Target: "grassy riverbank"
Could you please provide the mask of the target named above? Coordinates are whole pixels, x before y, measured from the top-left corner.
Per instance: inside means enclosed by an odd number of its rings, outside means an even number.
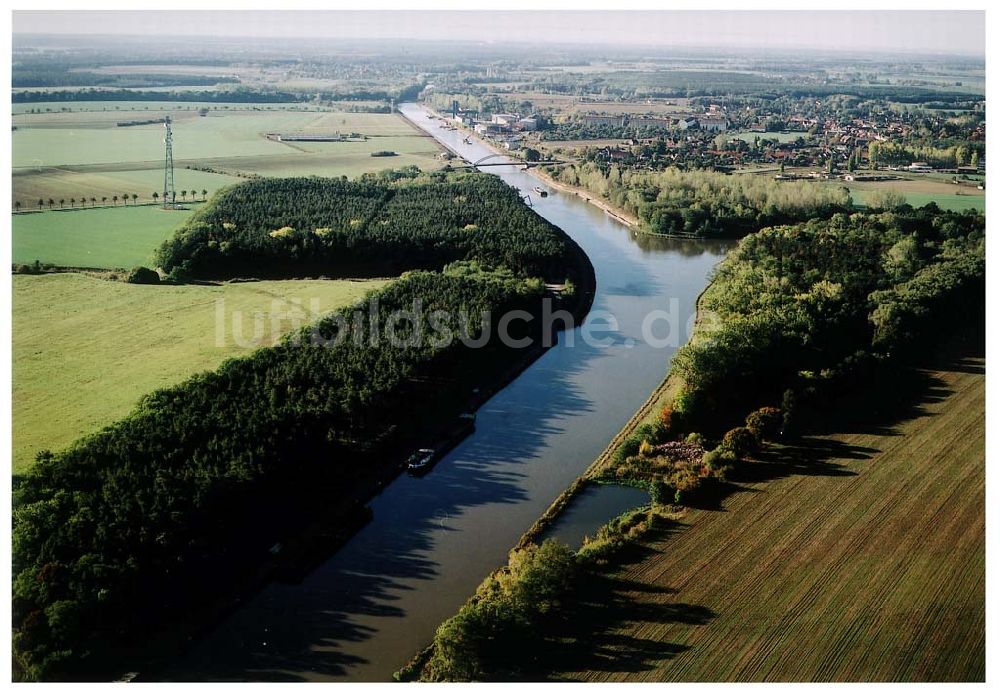
[[[597,207],[631,229],[643,231],[640,220],[622,208],[613,205],[605,201],[593,197],[593,193],[580,186],[574,186],[558,181],[542,168],[534,168],[533,173],[551,187],[576,196]]]

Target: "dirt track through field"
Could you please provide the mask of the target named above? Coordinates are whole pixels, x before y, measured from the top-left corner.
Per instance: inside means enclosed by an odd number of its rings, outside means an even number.
[[[925,373],[924,398],[876,424],[854,425],[836,434],[806,437],[800,445],[772,449],[749,478],[715,510],[690,510],[673,532],[650,543],[616,575],[602,578],[581,597],[589,606],[574,623],[592,633],[553,677],[599,681],[834,680],[983,680],[985,672],[985,528],[984,362],[977,358]]]

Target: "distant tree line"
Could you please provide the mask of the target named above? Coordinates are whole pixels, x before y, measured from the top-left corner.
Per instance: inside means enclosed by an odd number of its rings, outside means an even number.
[[[415,101],[427,83],[417,83],[397,90],[377,89],[352,89],[348,91],[320,92],[319,99],[326,101],[380,101],[387,102],[394,99],[398,102]]]
[[[87,88],[89,89],[49,91],[21,91],[12,93],[12,103],[67,102],[98,101],[203,102],[218,103],[288,103],[307,101],[302,95],[289,92],[240,88],[225,90],[216,90],[193,93],[189,91],[157,91],[118,89]]]
[[[238,78],[231,76],[161,74],[149,73],[127,74],[108,74],[85,71],[56,71],[46,68],[35,70],[15,68],[12,78],[12,88],[40,88],[90,86],[121,88],[140,88],[186,86],[214,86],[220,84],[235,84],[241,82]]]
[[[864,85],[847,81],[822,83],[795,75],[770,78],[755,73],[718,70],[662,70],[625,72],[616,71],[597,74],[560,72],[542,77],[534,77],[521,86],[522,91],[588,96],[599,95],[603,99],[639,100],[644,99],[719,97],[729,98],[735,96],[771,100],[783,97],[820,99],[832,96],[848,95],[862,99],[882,99],[910,104],[933,103],[959,103],[974,98],[982,99],[982,95],[927,86],[890,84]]]

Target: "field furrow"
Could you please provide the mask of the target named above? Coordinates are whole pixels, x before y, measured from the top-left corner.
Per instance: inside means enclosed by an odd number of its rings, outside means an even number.
[[[716,509],[691,510],[668,536],[649,543],[643,558],[622,568],[615,577],[623,588],[614,598],[621,610],[614,624],[591,625],[603,658],[578,660],[601,668],[552,674],[558,678],[602,681],[945,680],[983,680],[985,672],[985,519],[984,372],[982,360],[925,373],[929,386],[922,401],[886,424],[849,427],[848,432],[807,438],[801,447],[777,447],[763,457],[778,460],[787,472],[744,483]]]

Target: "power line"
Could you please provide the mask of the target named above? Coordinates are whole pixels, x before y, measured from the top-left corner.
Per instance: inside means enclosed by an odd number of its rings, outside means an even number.
[[[172,136],[171,121],[168,115],[164,120],[166,134],[164,139],[165,147],[164,182],[163,191],[163,205],[164,209],[175,209],[176,205],[176,192],[174,178],[174,170],[172,146]]]

